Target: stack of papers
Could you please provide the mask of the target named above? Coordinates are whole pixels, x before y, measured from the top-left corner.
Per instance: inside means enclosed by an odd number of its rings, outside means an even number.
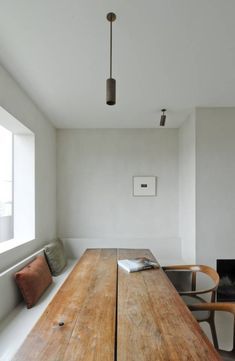
[[[148,269],[155,268],[159,268],[159,264],[155,261],[153,261],[147,258],[143,257],[144,258],[128,259],[120,260],[118,261],[118,265],[128,272],[135,272]]]

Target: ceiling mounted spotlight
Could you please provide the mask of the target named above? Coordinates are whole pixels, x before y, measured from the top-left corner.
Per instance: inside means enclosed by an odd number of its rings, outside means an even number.
[[[166,109],[161,109],[162,113],[160,120],[160,126],[165,126],[166,116],[164,113],[166,112]]]
[[[116,19],[116,15],[112,12],[107,14],[107,19],[110,23],[110,76],[106,81],[106,104],[109,105],[115,105],[116,101],[116,80],[112,78],[112,24]]]

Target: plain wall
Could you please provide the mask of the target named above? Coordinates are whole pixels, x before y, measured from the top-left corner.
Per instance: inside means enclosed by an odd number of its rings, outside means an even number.
[[[195,221],[195,193],[196,189],[195,170],[195,152],[196,154],[195,145],[195,114],[194,111],[179,129],[179,234],[182,244],[182,257],[185,263],[195,263],[196,256]]]
[[[217,258],[234,258],[235,252],[235,233],[234,229],[235,211],[235,194],[234,190],[235,168],[235,108],[202,108],[196,110],[196,258],[198,263],[208,264],[215,267]]]
[[[57,232],[59,237],[73,239],[73,252],[80,254],[85,247],[136,247],[149,248],[160,258],[176,259],[181,257],[181,245],[178,236],[178,129],[133,129],[111,130],[106,129],[94,130],[77,130],[57,130],[57,198],[58,202],[57,211]],[[132,176],[153,175],[157,177],[157,197],[132,197]]]

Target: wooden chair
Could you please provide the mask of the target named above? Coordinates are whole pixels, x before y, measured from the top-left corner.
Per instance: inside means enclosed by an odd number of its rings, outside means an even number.
[[[207,303],[207,301],[200,296],[204,294],[211,294],[209,303],[215,302],[216,290],[218,286],[219,282],[219,276],[217,272],[212,268],[208,266],[202,265],[173,265],[163,267],[163,269],[187,305],[188,306],[194,305],[200,303]],[[193,312],[195,317],[198,322],[208,322],[210,326],[211,331],[214,344],[217,349],[218,345],[217,337],[214,320],[214,310],[199,310]],[[197,289],[197,273],[202,272],[213,282],[212,286],[206,289]]]
[[[233,340],[233,347],[231,351],[227,351],[219,349],[218,345],[213,344],[217,350],[224,361],[228,361],[235,360],[235,304],[233,303],[206,303],[201,304],[193,305],[189,307],[192,312],[196,312],[201,311],[199,312],[206,311],[212,312],[219,311],[228,312],[233,314],[234,318]]]

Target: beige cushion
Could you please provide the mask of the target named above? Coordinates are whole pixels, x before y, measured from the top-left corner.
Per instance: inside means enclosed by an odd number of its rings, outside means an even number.
[[[52,283],[52,279],[51,274],[44,256],[38,256],[35,260],[26,266],[15,274],[15,278],[18,286],[27,305],[27,309],[33,307],[49,285]]]
[[[56,240],[45,246],[45,253],[51,272],[53,276],[56,276],[60,274],[64,268],[66,266],[67,262],[62,241],[58,240]]]

